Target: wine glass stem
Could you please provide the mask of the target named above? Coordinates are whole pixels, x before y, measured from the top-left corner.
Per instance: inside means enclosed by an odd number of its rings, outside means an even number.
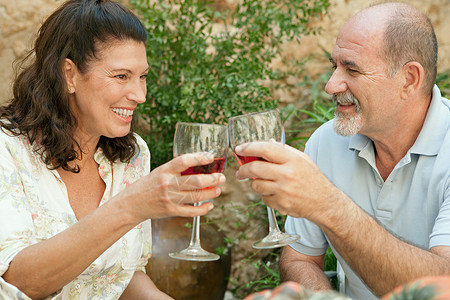
[[[192,248],[201,248],[200,241],[200,216],[196,216],[193,218],[193,222],[191,239],[189,247]],[[198,206],[199,205],[198,203],[194,203],[194,206]]]
[[[278,225],[275,214],[274,210],[268,206],[267,207],[269,223],[269,233],[274,232],[278,232],[280,231]]]

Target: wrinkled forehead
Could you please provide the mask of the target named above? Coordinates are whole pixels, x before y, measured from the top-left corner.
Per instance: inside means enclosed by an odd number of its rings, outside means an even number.
[[[383,44],[383,36],[386,25],[386,15],[378,12],[379,11],[370,12],[362,11],[351,18],[342,28],[337,36],[336,43],[333,49],[332,57],[344,54],[351,56],[355,56],[380,57]]]

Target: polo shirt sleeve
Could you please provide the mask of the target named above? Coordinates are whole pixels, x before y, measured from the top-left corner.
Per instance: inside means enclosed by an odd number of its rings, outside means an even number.
[[[319,256],[325,254],[329,246],[324,234],[319,227],[312,222],[302,218],[295,218],[288,216],[286,220],[285,227],[285,231],[290,234],[296,234],[300,236],[300,239],[296,242],[290,244],[290,247],[303,254],[311,256]]]
[[[433,229],[430,235],[430,240],[429,247],[430,249],[436,246],[450,246],[450,178],[448,178],[446,188],[444,194],[444,198],[439,210],[438,217],[437,215],[435,223]]]

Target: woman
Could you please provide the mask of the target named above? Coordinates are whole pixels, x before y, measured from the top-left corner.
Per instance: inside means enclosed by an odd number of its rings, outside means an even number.
[[[148,66],[146,58],[146,32],[139,20],[128,10],[119,4],[108,0],[72,0],[65,3],[49,17],[41,27],[33,50],[23,61],[32,58],[31,64],[22,70],[15,81],[13,88],[14,97],[9,105],[0,109],[0,282],[0,299],[119,299],[171,299],[156,288],[143,269],[151,253],[150,218],[204,215],[213,207],[209,202],[196,207],[188,204],[216,197],[220,194],[219,184],[226,179],[220,174],[190,176],[179,181],[181,172],[191,166],[210,163],[213,159],[210,154],[200,153],[181,156],[149,173],[149,151],[141,138],[130,131],[136,106],[145,101]],[[216,188],[202,190],[210,185]]]

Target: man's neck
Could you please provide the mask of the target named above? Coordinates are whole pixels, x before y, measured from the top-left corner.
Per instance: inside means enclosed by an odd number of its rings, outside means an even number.
[[[413,110],[409,111],[399,118],[399,122],[397,126],[379,136],[376,135],[368,137],[374,142],[375,157],[377,168],[384,181],[389,175],[398,163],[406,154],[414,144],[418,137],[424,123],[431,99],[427,103],[426,99],[422,99],[424,104],[421,110],[418,106]]]

